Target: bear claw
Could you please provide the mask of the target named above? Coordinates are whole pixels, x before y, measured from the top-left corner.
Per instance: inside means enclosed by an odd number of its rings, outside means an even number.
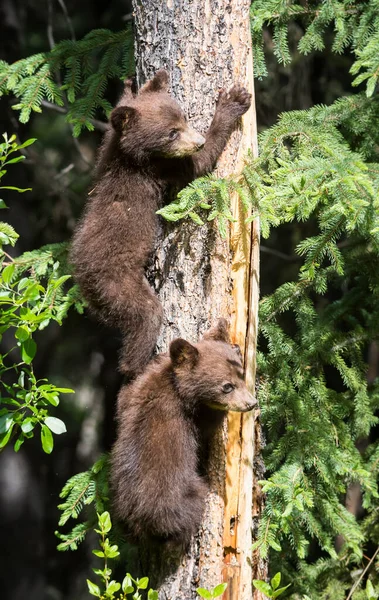
[[[251,100],[252,96],[245,88],[237,84],[232,87],[228,92],[223,89],[220,92],[218,100],[218,106],[224,110],[230,110],[233,114],[233,115],[238,117],[243,115],[247,111],[251,104]]]

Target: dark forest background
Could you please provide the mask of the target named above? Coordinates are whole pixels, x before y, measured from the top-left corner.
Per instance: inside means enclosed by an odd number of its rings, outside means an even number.
[[[109,450],[114,436],[114,413],[115,399],[121,380],[117,372],[117,351],[119,344],[117,333],[104,329],[87,315],[82,316],[71,310],[62,328],[53,323],[37,340],[39,351],[34,362],[35,370],[56,383],[76,390],[75,395],[63,399],[56,414],[66,422],[68,433],[57,438],[54,452],[50,455],[43,454],[38,437],[29,441],[16,455],[10,446],[0,456],[0,480],[1,598],[9,600],[77,600],[88,597],[85,581],[92,565],[91,538],[74,553],[56,551],[57,540],[54,534],[58,520],[59,493],[68,477],[91,466],[101,452]],[[1,98],[0,132],[16,133],[21,140],[35,137],[39,140],[28,149],[28,158],[20,165],[14,165],[9,171],[7,184],[33,188],[32,192],[21,195],[10,192],[5,199],[9,207],[7,219],[21,235],[16,248],[18,253],[37,248],[44,244],[68,240],[84,205],[91,182],[91,173],[102,131],[85,132],[75,141],[63,114],[50,108],[35,116],[25,125],[20,125],[12,108],[13,97]],[[259,130],[274,124],[280,112],[308,108],[318,103],[329,104],[338,97],[351,93],[349,70],[352,59],[349,54],[337,55],[326,50],[304,58],[297,53],[296,46],[302,32],[295,24],[289,30],[294,59],[288,67],[279,65],[271,52],[271,31],[265,31],[269,77],[262,81],[256,81],[256,99]],[[0,6],[1,58],[10,63],[34,53],[50,50],[52,43],[71,37],[70,25],[59,1],[37,0],[2,0]],[[298,258],[291,253],[303,226],[290,224],[276,228],[262,246],[261,267],[261,293],[266,296],[282,283],[296,277]],[[122,29],[130,18],[131,6],[127,0],[113,0],[106,4],[97,0],[67,0],[65,4],[75,36],[78,40],[94,28]],[[108,90],[107,97],[112,104],[120,91],[120,83],[115,80]]]

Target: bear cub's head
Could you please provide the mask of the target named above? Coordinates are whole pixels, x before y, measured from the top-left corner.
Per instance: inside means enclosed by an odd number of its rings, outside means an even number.
[[[157,72],[154,78],[150,80],[142,87],[137,96],[132,93],[132,82],[128,80],[125,84],[124,93],[117,106],[110,115],[110,122],[116,134],[119,138],[119,144],[125,153],[147,157],[153,155],[171,158],[192,155],[204,146],[205,138],[188,125],[186,118],[179,104],[167,93],[168,83],[168,73],[162,69]]]
[[[227,323],[226,319],[220,319],[216,327],[209,330],[200,342],[193,345],[183,339],[179,338],[173,341],[170,346],[170,354],[175,380],[175,387],[180,397],[185,400],[188,407],[195,409],[198,404],[204,404],[216,410],[246,412],[252,410],[257,404],[255,397],[248,391],[245,384],[240,350],[238,346],[230,344]]]

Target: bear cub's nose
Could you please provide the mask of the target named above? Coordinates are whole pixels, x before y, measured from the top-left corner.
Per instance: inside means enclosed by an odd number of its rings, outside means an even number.
[[[257,407],[258,403],[257,399],[254,396],[250,394],[250,400],[248,404],[247,405],[246,412],[247,412]]]
[[[205,139],[201,134],[197,134],[195,141],[195,143],[197,147],[199,150],[203,147],[205,143]]]

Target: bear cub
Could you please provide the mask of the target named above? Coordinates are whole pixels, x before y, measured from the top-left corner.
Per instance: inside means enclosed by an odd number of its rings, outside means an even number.
[[[251,96],[244,88],[235,86],[227,93],[221,91],[213,120],[205,138],[190,127],[180,106],[167,92],[168,76],[166,71],[161,70],[142,87],[137,95],[133,94],[131,81],[126,81],[124,93],[110,117],[110,129],[105,135],[96,170],[96,184],[90,195],[82,218],[74,234],[70,259],[74,267],[75,277],[90,308],[102,321],[121,330],[123,347],[120,359],[120,370],[131,378],[144,369],[154,351],[162,321],[162,309],[145,276],[145,268],[153,248],[157,229],[157,210],[161,207],[168,188],[172,187],[177,191],[199,176],[209,172],[213,169],[239,119],[250,108]]]
[[[193,345],[183,339],[175,339],[170,346],[169,355],[161,354],[149,364],[145,371],[132,384],[121,389],[118,399],[118,435],[111,454],[110,482],[115,513],[118,519],[126,523],[128,531],[136,538],[144,536],[186,545],[197,530],[201,521],[205,498],[208,488],[206,481],[199,473],[199,448],[204,430],[207,435],[221,423],[224,412],[230,410],[242,412],[253,410],[257,400],[248,392],[244,382],[240,353],[229,342],[227,323],[221,318],[216,327],[208,331],[200,342]]]

